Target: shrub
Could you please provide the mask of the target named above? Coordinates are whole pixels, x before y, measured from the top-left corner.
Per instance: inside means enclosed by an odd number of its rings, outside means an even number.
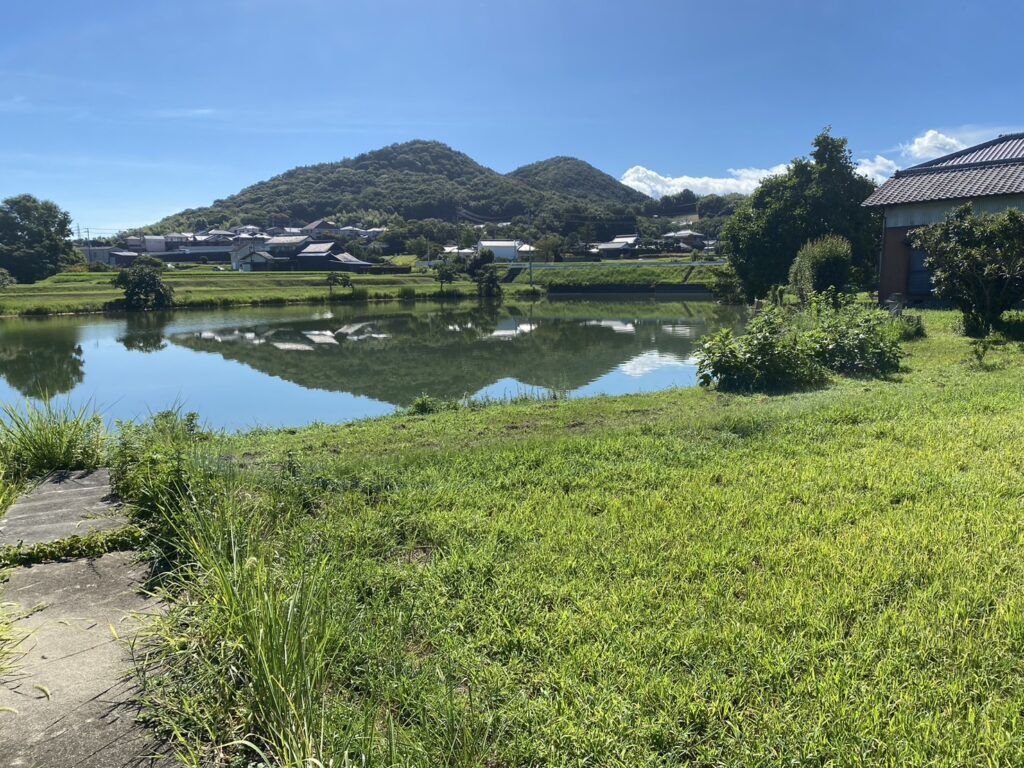
[[[408,286],[404,286],[398,289],[398,297],[400,301],[407,302],[414,302],[416,299],[416,291],[414,287]]]
[[[744,302],[744,295],[739,278],[730,264],[716,267],[710,267],[707,271],[708,276],[707,285],[708,289],[716,299],[724,303],[737,304]]]
[[[779,391],[809,387],[823,382],[826,377],[825,370],[817,360],[816,351],[804,335],[787,325],[784,311],[776,307],[769,307],[751,320],[744,335],[735,337],[730,329],[724,329],[713,335],[702,345],[698,353],[698,381],[703,386],[715,385],[722,391]]]
[[[883,310],[859,306],[854,303],[852,297],[843,297],[830,290],[822,294],[812,294],[809,314],[812,326],[807,335],[819,363],[833,372],[856,376],[884,376],[897,372],[903,355],[897,331],[891,330],[893,323],[889,314]]]
[[[789,284],[800,300],[806,302],[812,294],[824,292],[830,288],[841,292],[849,282],[853,256],[851,243],[845,238],[832,235],[806,242],[799,250],[789,272]]]
[[[148,264],[140,264],[141,258],[126,269],[122,269],[112,281],[113,285],[124,290],[124,304],[129,309],[157,309],[170,307],[173,302],[173,288],[164,282],[158,269]]]
[[[114,267],[98,261],[91,261],[86,266],[86,271],[95,273],[96,272],[107,272],[114,271]]]
[[[936,296],[950,301],[962,312],[964,332],[971,337],[988,335],[1003,313],[1024,299],[1024,213],[1012,208],[998,214],[975,214],[971,205],[966,204],[947,214],[943,222],[916,230],[910,235],[913,246],[926,252],[925,264],[931,270]]]

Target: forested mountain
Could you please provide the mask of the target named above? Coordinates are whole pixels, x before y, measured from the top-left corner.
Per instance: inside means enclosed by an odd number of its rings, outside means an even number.
[[[600,204],[641,205],[650,200],[647,196],[623,184],[610,175],[579,159],[563,156],[559,156],[520,167],[508,175],[525,183],[536,190],[560,194]]]
[[[436,219],[453,221],[461,209],[482,220],[511,220],[519,216],[541,217],[557,227],[560,222],[586,220],[599,222],[633,212],[646,198],[585,163],[569,158],[556,158],[503,175],[436,141],[414,141],[387,147],[339,162],[300,167],[249,187],[208,207],[192,209],[167,217],[149,228],[156,231],[187,230],[245,224],[295,226],[323,217],[337,217],[341,223],[349,216],[370,212],[399,215],[405,219]]]

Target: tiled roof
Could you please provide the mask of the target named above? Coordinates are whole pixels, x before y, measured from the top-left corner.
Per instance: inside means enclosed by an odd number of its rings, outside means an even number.
[[[312,243],[308,245],[300,252],[299,256],[308,255],[323,255],[329,253],[333,247],[333,243],[328,242],[326,243]]]
[[[863,204],[869,208],[919,202],[963,199],[1012,194],[1024,194],[1024,134],[1010,134],[974,147],[968,148],[897,173],[870,196]]]

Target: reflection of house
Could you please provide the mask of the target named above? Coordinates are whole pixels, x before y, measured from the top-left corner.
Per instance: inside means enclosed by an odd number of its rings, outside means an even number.
[[[924,265],[925,253],[912,249],[908,236],[914,228],[939,222],[953,208],[970,201],[978,212],[998,212],[1012,207],[1024,210],[1024,133],[1005,135],[991,141],[950,154],[896,173],[864,202],[864,206],[882,209],[884,217],[884,236],[880,267],[879,297],[884,300],[895,294],[923,298],[931,293],[931,275]]]
[[[481,240],[478,244],[478,250],[490,249],[494,254],[496,261],[515,261],[518,257],[518,248],[524,244],[519,240]]]

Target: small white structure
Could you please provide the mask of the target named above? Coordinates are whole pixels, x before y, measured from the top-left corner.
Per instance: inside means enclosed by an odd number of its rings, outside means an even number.
[[[477,246],[478,251],[489,249],[494,253],[496,261],[514,261],[518,259],[518,250],[524,243],[519,240],[480,240]]]
[[[523,244],[517,249],[518,259],[522,261],[531,261],[535,259],[537,254],[537,249],[533,246],[529,244]]]

